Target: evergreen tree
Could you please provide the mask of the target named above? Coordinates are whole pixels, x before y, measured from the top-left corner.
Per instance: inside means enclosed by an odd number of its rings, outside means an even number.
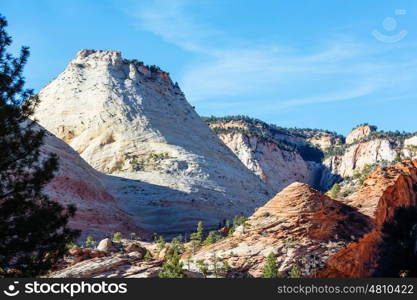
[[[113,234],[113,236],[112,240],[116,242],[120,242],[122,238],[122,234],[121,232],[117,232]]]
[[[196,239],[200,241],[200,243],[203,239],[204,233],[203,222],[201,221],[199,221],[197,225]]]
[[[165,248],[166,244],[164,237],[162,235],[160,236],[155,236],[154,240],[157,245],[159,251],[161,251]]]
[[[91,236],[88,236],[86,239],[85,245],[88,247],[95,247],[96,243],[95,239]]]
[[[329,191],[329,195],[334,199],[336,199],[338,196],[341,190],[341,188],[339,184],[337,183],[332,186],[332,187]]]
[[[374,276],[379,277],[417,277],[417,207],[400,207],[395,210],[393,217],[391,218],[383,224],[382,233],[382,240],[378,247],[379,256],[377,263],[377,267],[374,273]]]
[[[159,273],[159,278],[182,278],[184,277],[183,264],[184,263],[180,262],[180,258],[179,254],[175,251],[173,251],[173,253],[168,256],[167,260],[163,265],[162,269],[163,268],[162,272]]]
[[[221,236],[215,231],[210,231],[207,237],[202,244],[207,245],[213,244],[221,240]]]
[[[289,273],[289,278],[300,278],[302,277],[302,273],[300,268],[298,264],[296,262],[292,267]]]
[[[147,250],[145,254],[143,259],[146,261],[150,261],[152,258],[152,257],[151,253]]]
[[[267,256],[267,260],[263,269],[262,277],[265,278],[277,278],[281,276],[279,276],[278,267],[276,261],[276,256],[272,252]]]
[[[190,235],[190,239],[193,241],[195,241],[195,244],[198,245],[203,241],[204,233],[203,222],[201,221],[199,221],[197,225],[197,232],[193,233]]]
[[[53,154],[42,156],[40,150],[45,133],[35,122],[29,119],[39,101],[37,96],[33,96],[33,91],[24,88],[25,81],[22,73],[30,52],[27,47],[22,47],[19,57],[14,57],[6,51],[11,44],[12,40],[5,30],[7,23],[6,19],[0,15],[0,162],[0,272],[0,276],[36,276],[45,273],[66,250],[66,245],[72,241],[78,236],[79,232],[71,230],[67,227],[68,219],[75,215],[75,206],[69,206],[65,208],[58,203],[50,200],[42,191],[43,187],[51,181],[58,166],[57,156]]]

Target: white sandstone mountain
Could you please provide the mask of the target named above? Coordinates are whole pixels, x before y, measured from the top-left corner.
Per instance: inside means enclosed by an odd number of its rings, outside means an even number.
[[[168,74],[155,67],[148,67],[137,61],[123,59],[119,51],[81,50],[60,75],[38,93],[41,101],[34,116],[42,126],[66,142],[75,150],[94,168],[104,173],[114,175],[98,178],[106,189],[126,212],[132,215],[137,225],[146,229],[163,233],[176,232],[193,228],[198,220],[202,220],[209,226],[215,226],[224,219],[243,214],[251,214],[254,208],[261,206],[269,199],[270,190],[251,172],[238,159],[206,125],[190,105],[177,85],[172,83]]]
[[[45,191],[51,199],[65,205],[72,204],[76,205],[77,209],[75,217],[70,219],[69,226],[82,231],[81,239],[90,234],[96,238],[100,238],[108,236],[116,232],[122,232],[125,236],[133,232],[141,236],[150,236],[151,232],[147,232],[135,224],[134,219],[129,213],[122,210],[119,206],[118,202],[111,194],[106,191],[106,187],[103,183],[108,175],[103,174],[95,170],[82,159],[79,154],[64,142],[52,134],[47,132],[44,140],[44,144],[41,149],[43,155],[50,153],[55,153],[59,158],[59,168],[51,182],[45,187]]]

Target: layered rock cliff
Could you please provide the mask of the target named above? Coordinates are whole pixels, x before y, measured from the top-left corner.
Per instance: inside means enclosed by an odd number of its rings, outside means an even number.
[[[324,131],[304,129],[287,129],[268,124],[259,120],[243,116],[218,117],[203,118],[217,134],[224,143],[236,154],[246,167],[250,169],[276,193],[280,191],[293,182],[301,182],[306,183],[320,190],[328,190],[338,179],[334,176],[321,164],[322,150],[342,143],[341,137],[333,133]]]
[[[107,192],[119,201],[121,207],[130,213],[139,227],[162,233],[178,232],[190,229],[198,220],[202,220],[209,226],[217,226],[219,221],[238,215],[248,215],[268,199],[270,189],[240,162],[237,158],[203,122],[187,101],[178,86],[172,82],[167,73],[154,66],[149,67],[138,61],[124,59],[118,51],[81,50],[60,75],[39,92],[40,103],[34,115],[40,124],[70,145],[94,168],[111,176],[100,179]]]
[[[417,138],[412,134],[396,132],[389,132],[377,131],[375,126],[365,125],[367,126],[360,126],[353,130],[346,138],[346,143],[327,150],[323,164],[329,169],[331,173],[339,175],[343,178],[351,177],[357,172],[361,172],[366,166],[389,165],[395,162],[416,157],[417,153]]]

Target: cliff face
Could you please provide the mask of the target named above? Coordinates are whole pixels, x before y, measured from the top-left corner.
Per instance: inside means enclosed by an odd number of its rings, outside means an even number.
[[[311,276],[323,265],[329,256],[345,246],[344,245],[370,229],[368,218],[346,205],[330,198],[302,183],[293,183],[278,194],[264,206],[256,211],[247,221],[244,226],[238,227],[233,236],[210,246],[204,247],[194,254],[190,253],[184,255],[184,261],[189,255],[192,261],[202,261],[212,269],[217,262],[219,269],[226,260],[236,274],[246,274],[257,277],[261,276],[264,263],[268,254],[273,253],[277,256],[281,272],[287,272],[295,265],[299,265],[302,270],[303,276]],[[191,264],[191,270],[197,272],[199,268],[198,264]]]
[[[262,141],[257,137],[236,132],[227,134],[219,134],[220,139],[233,151],[242,162],[246,166],[264,181],[267,185],[271,186],[274,192],[280,191],[293,182],[302,182],[314,185],[314,174],[315,166],[304,160],[297,152],[291,151],[286,151],[281,149],[275,144],[270,142]]]
[[[326,157],[323,163],[331,173],[339,175],[343,178],[350,177],[356,173],[362,171],[366,166],[389,165],[395,162],[408,159],[409,160],[417,157],[417,136],[411,134],[396,132],[390,132],[376,131],[376,126],[367,125],[356,127],[347,137],[345,144],[338,145],[328,149]]]
[[[376,128],[369,125],[362,125],[352,130],[346,138],[346,142],[347,144],[351,144],[355,142],[356,141],[362,140],[364,138],[369,136],[370,134],[376,130]]]
[[[375,267],[377,256],[377,247],[381,237],[381,225],[390,218],[397,207],[406,206],[415,206],[417,199],[416,187],[417,185],[417,161],[407,161],[388,168],[379,168],[366,179],[365,186],[355,193],[350,196],[344,201],[353,207],[357,208],[359,212],[369,217],[374,227],[371,231],[364,235],[359,241],[352,243],[345,248],[329,258],[324,269],[319,275],[323,277],[366,277],[371,275]]]
[[[338,180],[337,176],[332,175],[327,168],[321,162],[322,150],[333,145],[338,145],[342,143],[341,138],[332,133],[323,131],[304,129],[287,129],[268,124],[262,121],[242,116],[234,116],[220,118],[212,117],[204,119],[225,144],[241,161],[246,167],[252,171],[276,193],[280,191],[293,182],[301,182],[306,183],[317,189],[324,191],[328,189]]]
[[[40,103],[34,117],[48,130],[66,142],[82,156],[96,170],[113,175],[100,179],[107,192],[119,201],[122,208],[130,213],[138,226],[162,233],[179,232],[193,228],[198,220],[202,220],[209,226],[217,226],[219,221],[236,215],[249,214],[267,200],[270,189],[240,162],[237,158],[203,122],[186,100],[178,86],[172,83],[168,74],[155,67],[146,67],[140,62],[123,59],[119,51],[81,50],[65,70],[39,93]]]
[[[396,149],[396,145],[385,139],[375,139],[373,140],[349,146],[343,155],[337,155],[326,158],[323,163],[332,173],[337,174],[343,177],[351,177],[356,171],[360,171],[367,165],[378,164],[384,162],[391,162],[395,160],[398,150]]]

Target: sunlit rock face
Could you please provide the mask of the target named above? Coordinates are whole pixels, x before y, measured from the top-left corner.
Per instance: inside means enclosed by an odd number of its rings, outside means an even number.
[[[107,192],[119,202],[121,207],[133,217],[137,226],[163,233],[177,232],[193,228],[198,220],[202,220],[209,226],[216,226],[224,219],[239,215],[252,213],[254,208],[263,205],[268,198],[270,190],[258,177],[248,170],[199,117],[176,84],[171,81],[169,74],[156,67],[148,67],[139,62],[122,58],[121,53],[116,51],[81,50],[65,70],[39,93],[41,102],[34,115],[39,123],[77,151],[86,162],[99,171],[113,176],[100,179]]]
[[[187,253],[182,256],[185,263],[191,259],[190,269],[195,272],[199,272],[199,264],[194,262],[202,261],[213,269],[217,261],[219,270],[226,260],[235,276],[247,276],[260,277],[267,257],[271,252],[276,255],[280,271],[284,274],[289,272],[294,265],[299,265],[303,276],[314,276],[319,269],[323,268],[328,258],[354,239],[359,237],[373,228],[367,217],[346,204],[324,195],[305,184],[296,182],[288,186],[279,193],[251,216],[244,225],[238,227],[232,236],[215,244],[203,247],[195,253]]]

